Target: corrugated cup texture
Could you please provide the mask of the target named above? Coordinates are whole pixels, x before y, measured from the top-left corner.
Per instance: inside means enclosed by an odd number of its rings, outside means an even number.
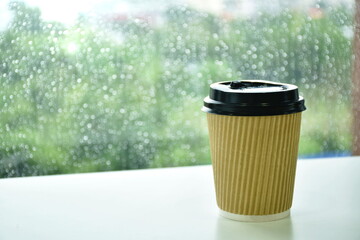
[[[287,210],[291,207],[293,194],[300,129],[301,117],[301,112],[292,114],[269,116],[238,116],[220,115],[208,113],[207,115],[209,131],[211,152],[215,184],[217,202],[220,209],[232,213],[244,215],[266,215],[279,213]]]

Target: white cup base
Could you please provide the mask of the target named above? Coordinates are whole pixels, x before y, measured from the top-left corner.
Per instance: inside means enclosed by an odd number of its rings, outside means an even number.
[[[245,222],[262,222],[273,221],[281,219],[289,216],[290,214],[290,209],[286,210],[286,211],[275,214],[265,215],[244,215],[231,213],[220,209],[219,210],[220,215],[226,218],[233,220]]]

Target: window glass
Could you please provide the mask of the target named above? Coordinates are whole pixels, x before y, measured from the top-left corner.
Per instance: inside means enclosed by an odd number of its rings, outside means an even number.
[[[0,177],[7,177],[176,166],[210,164],[210,159],[205,114],[200,111],[203,99],[208,93],[209,84],[219,81],[243,79],[262,79],[296,84],[305,98],[308,109],[303,115],[302,134],[299,152],[301,157],[350,155],[351,149],[351,100],[352,34],[353,4],[349,1],[328,1],[324,2],[296,1],[285,4],[280,1],[238,1],[234,0],[192,1],[59,1],[29,0],[24,2],[14,1],[1,1],[0,11]]]

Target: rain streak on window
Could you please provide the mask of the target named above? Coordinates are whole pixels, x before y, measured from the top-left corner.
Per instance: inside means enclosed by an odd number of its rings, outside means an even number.
[[[303,115],[302,134],[299,152],[300,156],[345,155],[351,152],[350,104],[352,53],[352,34],[353,4],[348,1],[310,2],[301,5],[300,1],[284,3],[280,1],[238,1],[234,0],[204,1],[88,1],[76,1],[70,10],[67,1],[52,1],[52,7],[44,0],[4,1],[0,5],[0,156],[0,177],[7,177],[176,166],[210,164],[205,114],[200,111],[203,99],[208,93],[208,84],[219,81],[245,79],[262,79],[296,84],[305,98],[308,109]]]

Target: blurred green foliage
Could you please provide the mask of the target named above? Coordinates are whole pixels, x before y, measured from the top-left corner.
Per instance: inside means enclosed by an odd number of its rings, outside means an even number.
[[[0,33],[0,177],[6,177],[160,167],[206,164],[210,162],[205,115],[200,111],[202,100],[207,94],[210,82],[240,79],[262,79],[292,83],[299,86],[306,100],[308,111],[304,113],[303,129],[299,154],[312,154],[326,151],[345,152],[350,150],[350,100],[351,40],[346,31],[352,26],[352,11],[344,7],[323,9],[324,13],[320,18],[311,18],[307,13],[287,9],[277,14],[265,14],[249,19],[236,18],[229,20],[184,7],[172,7],[163,14],[163,24],[151,24],[139,19],[103,19],[95,23],[83,16],[71,27],[59,23],[42,21],[39,9],[30,7],[20,2],[12,2],[10,6],[14,17],[8,28]]]

